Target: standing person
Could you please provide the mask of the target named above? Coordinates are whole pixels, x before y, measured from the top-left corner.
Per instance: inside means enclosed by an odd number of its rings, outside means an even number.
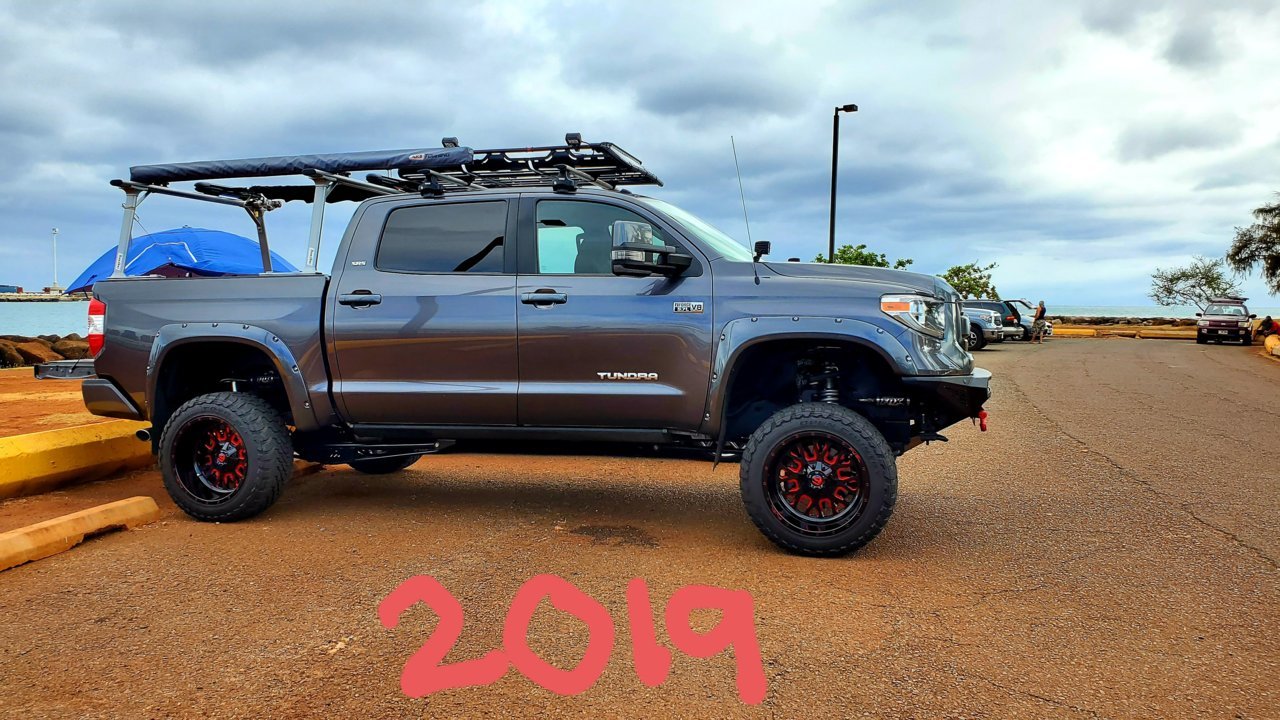
[[[1044,301],[1040,300],[1036,309],[1033,322],[1031,338],[1031,342],[1037,344],[1042,344],[1043,340],[1043,336],[1046,326],[1046,309]]]

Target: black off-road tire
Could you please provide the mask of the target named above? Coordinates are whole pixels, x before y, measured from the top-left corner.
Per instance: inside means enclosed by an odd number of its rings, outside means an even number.
[[[377,475],[394,473],[406,469],[415,463],[421,458],[422,454],[382,458],[371,458],[353,461],[349,463],[350,467],[362,473]]]
[[[897,476],[895,455],[882,435],[866,418],[843,406],[826,403],[802,403],[778,411],[753,433],[745,447],[740,464],[740,488],[746,511],[761,532],[779,547],[796,554],[831,557],[845,555],[864,546],[876,537],[890,518],[897,499]],[[852,523],[832,534],[817,536],[799,531],[785,523],[770,502],[770,481],[777,482],[775,478],[765,478],[770,455],[790,439],[801,433],[825,433],[841,440],[856,451],[865,466],[868,493],[865,505]]]
[[[282,416],[263,398],[247,393],[217,392],[196,397],[180,407],[166,423],[159,444],[159,460],[165,487],[175,504],[191,517],[203,521],[230,522],[254,517],[270,507],[278,498],[285,483],[292,475],[293,449],[289,431]],[[175,457],[175,449],[183,439],[182,434],[198,422],[207,422],[212,419],[224,422],[242,438],[248,470],[231,496],[216,503],[203,501],[185,488],[179,476],[178,464],[192,462],[190,457]]]
[[[1203,334],[1198,332],[1196,336],[1196,344],[1207,344],[1208,340]]]

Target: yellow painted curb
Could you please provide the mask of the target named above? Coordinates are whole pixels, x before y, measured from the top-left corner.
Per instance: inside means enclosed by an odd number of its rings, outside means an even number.
[[[1274,356],[1280,356],[1280,335],[1269,335],[1264,340],[1264,350]]]
[[[1138,333],[1137,329],[1130,327],[1123,328],[1118,327],[1114,328],[1100,329],[1097,332],[1099,337],[1113,337],[1136,338]]]
[[[1097,331],[1092,329],[1072,328],[1055,328],[1053,333],[1052,338],[1060,337],[1077,338],[1086,337],[1090,338],[1097,337]]]
[[[0,571],[50,556],[69,549],[83,542],[85,538],[113,529],[130,528],[155,521],[161,512],[152,497],[139,496],[106,504],[0,534]]]
[[[119,471],[144,467],[152,462],[149,444],[136,440],[135,431],[148,425],[142,422],[120,420],[96,424],[0,438],[0,499],[43,492],[73,482],[81,482],[100,478]]]
[[[1173,339],[1194,340],[1196,336],[1196,331],[1163,330],[1143,329],[1138,330],[1138,337],[1146,339]]]

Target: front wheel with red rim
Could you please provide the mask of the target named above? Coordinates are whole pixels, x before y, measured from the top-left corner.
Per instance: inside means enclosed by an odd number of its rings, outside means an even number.
[[[288,429],[279,413],[264,398],[244,393],[220,392],[199,396],[183,404],[169,419],[162,432],[158,450],[165,487],[175,504],[195,519],[209,521],[234,521],[254,516],[266,509],[277,499],[292,469],[293,450]]]
[[[746,510],[763,534],[784,549],[801,554],[830,556],[847,554],[870,542],[886,524],[896,501],[897,482],[895,456],[878,430],[868,420],[849,409],[835,404],[807,403],[786,408],[774,414],[751,437],[744,451],[740,469],[741,489]]]

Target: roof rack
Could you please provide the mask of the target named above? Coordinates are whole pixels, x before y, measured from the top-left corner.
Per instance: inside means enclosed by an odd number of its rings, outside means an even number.
[[[641,161],[611,142],[585,143],[577,132],[566,135],[566,145],[482,150],[474,150],[471,161],[453,166],[435,166],[431,168],[398,168],[400,178],[411,181],[427,181],[432,177],[439,179],[451,178],[464,181],[445,188],[454,191],[488,187],[517,188],[543,186],[570,178],[610,190],[626,185],[663,185],[662,181],[644,167]]]
[[[455,137],[443,137],[440,148],[269,157],[132,166],[129,180],[113,180],[111,184],[125,191],[124,215],[113,277],[123,277],[137,206],[153,193],[242,207],[249,214],[257,229],[265,273],[272,271],[263,215],[293,200],[314,203],[304,272],[316,273],[325,203],[364,200],[380,195],[418,191],[425,197],[440,197],[447,193],[499,188],[525,188],[549,185],[558,192],[575,192],[580,182],[611,190],[626,185],[663,184],[640,160],[610,142],[585,143],[580,133],[567,133],[564,145],[476,150],[461,146]],[[276,177],[302,175],[311,179],[312,185],[258,185],[235,187],[207,182],[231,178]],[[398,177],[370,173],[363,182],[349,176],[356,171],[394,171]],[[170,188],[169,183],[195,181],[195,192]]]

